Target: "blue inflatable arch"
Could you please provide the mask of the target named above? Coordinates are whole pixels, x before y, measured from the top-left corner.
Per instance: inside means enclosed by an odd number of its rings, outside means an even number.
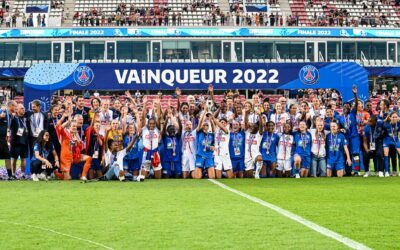
[[[353,84],[357,85],[360,99],[364,101],[368,99],[368,72],[362,67],[354,63],[347,62],[343,63],[276,63],[269,64],[261,63],[134,63],[127,64],[123,63],[105,63],[87,64],[83,63],[73,64],[66,63],[62,64],[37,64],[31,67],[27,72],[24,79],[25,107],[30,110],[30,103],[37,98],[42,102],[43,110],[48,112],[52,94],[56,91],[64,89],[75,90],[105,90],[109,91],[124,90],[173,90],[177,87],[183,90],[206,90],[209,84],[213,84],[215,90],[240,89],[254,89],[269,90],[280,89],[331,88],[339,91],[344,101],[350,101],[354,98],[351,89]]]

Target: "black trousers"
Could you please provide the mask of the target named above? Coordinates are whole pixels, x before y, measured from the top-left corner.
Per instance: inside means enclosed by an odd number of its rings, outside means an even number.
[[[376,143],[376,150],[367,152],[363,151],[363,163],[365,171],[370,171],[369,165],[370,163],[371,158],[372,159],[374,164],[374,170],[377,171],[384,171],[383,160],[384,155],[383,152],[383,144],[381,143]]]
[[[38,160],[35,160],[31,162],[30,166],[30,170],[32,174],[39,174],[43,172],[44,171],[46,171],[46,174],[49,175],[53,172],[54,168],[49,168],[43,169],[42,167],[43,163],[42,162]],[[53,166],[55,165],[53,164],[52,164]]]

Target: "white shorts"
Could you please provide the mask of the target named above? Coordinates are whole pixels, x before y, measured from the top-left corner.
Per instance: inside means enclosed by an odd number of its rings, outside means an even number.
[[[182,171],[186,172],[190,172],[194,170],[195,169],[195,165],[196,159],[194,154],[184,154],[186,153],[182,154],[182,162],[181,160],[182,166]]]
[[[245,171],[247,171],[254,170],[254,167],[256,162],[256,158],[259,156],[261,156],[261,154],[257,154],[259,155],[253,155],[254,157],[245,156]]]
[[[231,170],[232,168],[232,163],[229,155],[222,155],[218,156],[214,156],[215,169],[218,170]]]
[[[160,162],[159,165],[157,167],[153,167],[152,165],[152,164],[151,160],[147,160],[146,158],[147,156],[147,152],[143,152],[142,163],[142,164],[141,168],[148,172],[150,171],[151,167],[152,167],[154,171],[157,171],[162,169],[162,166]]]
[[[277,168],[275,168],[279,171],[291,171],[292,167],[290,158],[289,160],[278,160]]]

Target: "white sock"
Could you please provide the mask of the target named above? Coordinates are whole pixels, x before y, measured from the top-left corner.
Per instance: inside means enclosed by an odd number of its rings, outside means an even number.
[[[258,161],[256,164],[256,173],[259,175],[261,171],[262,167],[262,162]]]

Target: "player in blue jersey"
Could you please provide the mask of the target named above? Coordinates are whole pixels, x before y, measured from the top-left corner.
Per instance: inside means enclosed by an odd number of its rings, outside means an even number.
[[[211,119],[211,126],[212,128],[210,133],[209,130],[209,123],[205,122],[206,115],[212,115],[207,113],[204,109],[200,118],[199,123],[197,128],[196,141],[197,146],[196,161],[195,168],[193,176],[196,179],[201,179],[203,170],[206,169],[208,173],[208,177],[211,179],[215,179],[215,173],[213,153],[214,151],[215,141],[214,134],[215,130],[215,126]]]
[[[270,176],[273,177],[275,176],[275,170],[277,163],[277,150],[279,141],[279,137],[275,132],[274,134],[275,127],[275,123],[271,121],[270,121],[266,123],[266,131],[263,132],[260,148],[263,160],[263,168],[266,168],[269,173]]]
[[[175,117],[170,113],[162,131],[162,137],[164,146],[163,173],[165,178],[173,177],[177,178],[182,175],[181,154],[181,138],[182,126],[179,117]]]
[[[232,125],[232,131],[230,132],[229,149],[233,172],[234,172],[234,176],[239,178],[243,178],[245,168],[244,163],[245,141],[245,133],[241,126],[240,122],[237,120],[233,120]]]
[[[355,175],[357,175],[360,168],[360,144],[361,146],[360,138],[359,129],[357,121],[357,107],[359,102],[357,94],[357,87],[354,85],[352,89],[354,96],[354,104],[352,109],[349,103],[344,104],[344,113],[340,121],[341,127],[343,128],[342,131],[348,141],[349,147],[349,151],[351,155],[355,171]],[[351,168],[346,171],[346,175],[351,175]]]
[[[312,139],[311,135],[307,130],[307,125],[305,121],[301,121],[299,124],[299,130],[294,135],[295,146],[294,163],[296,170],[296,178],[307,177],[310,169],[311,163],[311,151]],[[300,170],[300,175],[299,173]]]
[[[370,174],[369,165],[372,158],[375,165],[375,171],[377,171],[379,176],[383,178],[383,156],[384,158],[383,149],[383,141],[384,133],[383,126],[383,122],[377,122],[377,116],[370,116],[368,124],[364,127],[363,132],[363,144],[364,150],[363,159],[363,163],[365,171],[364,177],[368,177]]]
[[[384,159],[385,177],[389,177],[390,176],[389,169],[389,156],[390,150],[389,152],[390,147],[395,147],[396,149],[397,150],[392,153],[395,154],[400,153],[400,143],[399,139],[400,135],[400,124],[398,121],[398,114],[395,112],[393,112],[388,115],[383,124],[384,134],[383,146],[384,150]]]
[[[339,132],[338,128],[339,128],[338,124],[334,121],[335,122],[331,122],[331,128],[330,132],[326,137],[326,142],[327,164],[327,177],[331,177],[333,172],[332,171],[336,170],[337,177],[341,177],[343,176],[345,164],[343,151],[345,152],[347,165],[351,166],[351,160],[349,152],[347,145],[347,139],[343,134]]]
[[[135,143],[133,145],[130,151],[129,150],[124,158],[124,163],[123,161],[124,166],[125,176],[128,180],[131,174],[132,179],[135,179],[139,174],[140,167],[139,156],[139,140],[137,139]],[[127,132],[124,136],[123,141],[123,146],[125,149],[136,136],[137,138],[137,133],[136,129],[135,124],[131,123],[133,124],[129,124],[127,128]]]

